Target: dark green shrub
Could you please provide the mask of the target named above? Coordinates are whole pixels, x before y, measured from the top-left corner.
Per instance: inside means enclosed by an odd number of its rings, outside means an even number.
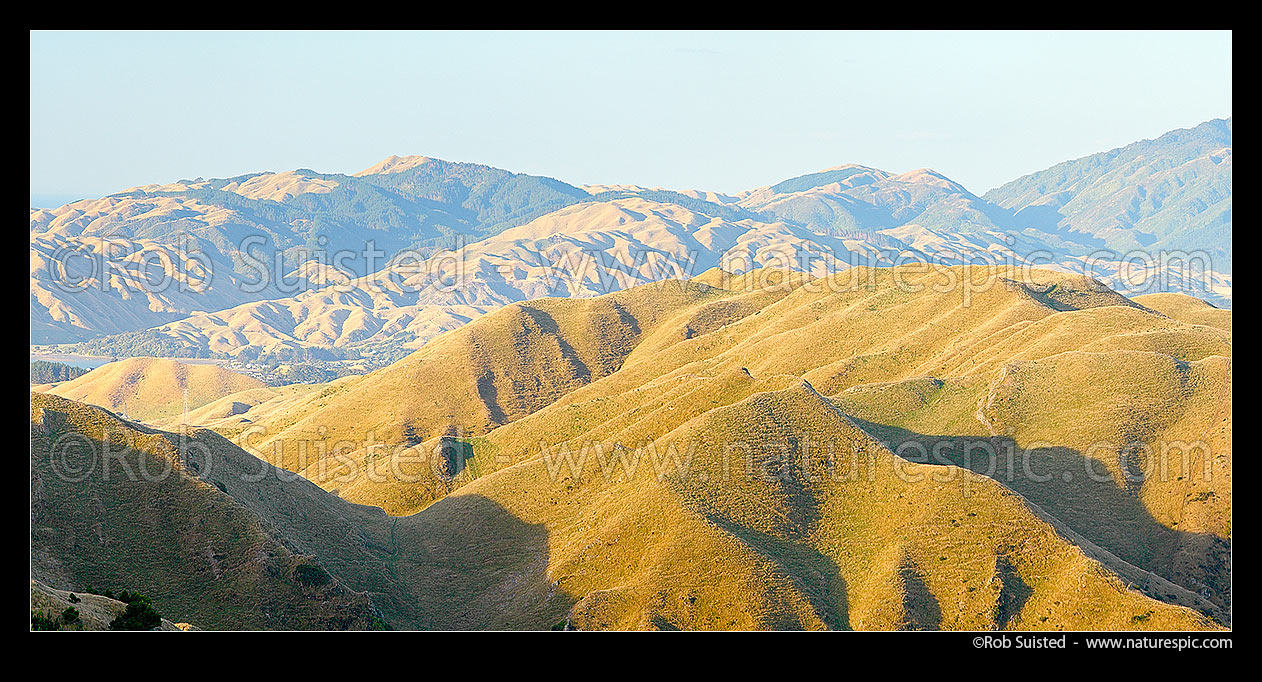
[[[129,602],[124,612],[109,623],[109,630],[147,631],[159,627],[161,623],[161,616],[152,606],[147,599],[140,595],[133,595],[139,598]]]
[[[148,603],[149,601],[148,597],[139,593],[123,590],[114,598],[125,603],[130,603],[139,601]]]
[[[319,566],[311,564],[300,564],[294,568],[294,577],[299,583],[309,586],[322,586],[331,582],[331,576]]]
[[[60,622],[53,618],[46,616],[42,610],[31,613],[31,631],[55,631],[60,629]]]

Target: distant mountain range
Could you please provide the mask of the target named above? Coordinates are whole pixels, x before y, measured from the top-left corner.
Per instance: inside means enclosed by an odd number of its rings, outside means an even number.
[[[1071,241],[1119,250],[1203,250],[1212,254],[1215,271],[1231,274],[1231,216],[1232,122],[1230,118],[1209,121],[1191,129],[1175,130],[1159,137],[1057,165],[1013,181],[984,194],[984,199],[1013,212],[1012,226],[1039,231]]]
[[[373,273],[385,263],[364,252],[370,242],[384,257],[408,248],[431,252],[457,234],[477,240],[590,196],[580,189],[546,178],[516,174],[480,165],[451,163],[418,157],[392,158],[353,176],[299,170],[207,180],[197,179],[134,188],[100,199],[79,201],[54,209],[31,210],[32,340],[58,341],[142,329],[201,311],[219,310],[248,301],[280,298],[307,287],[300,281],[288,290],[280,280],[309,260],[313,252],[346,252],[337,265],[358,277]],[[189,297],[168,289],[154,294],[140,283],[161,280],[161,271],[180,281],[197,279],[184,270],[196,266],[189,253],[210,264],[215,276],[208,286]],[[62,282],[85,279],[80,287],[68,292]]]
[[[546,296],[592,296],[667,277],[684,278],[715,266],[739,273],[769,265],[821,275],[858,264],[885,266],[900,260],[931,260],[946,264],[1028,262],[1091,274],[1127,294],[1179,289],[1220,305],[1230,306],[1231,121],[1227,118],[1073,161],[1021,178],[980,196],[929,168],[900,174],[849,164],[733,195],[629,186],[574,186],[553,179],[422,157],[392,157],[353,176],[301,170],[138,187],[104,198],[31,211],[31,343],[64,343],[113,334],[122,336],[93,343],[124,355],[141,346],[150,354],[178,355],[275,351],[281,348],[416,349],[438,334],[508,303]],[[1140,274],[1171,276],[1160,281],[1127,279],[1119,255],[1132,250],[1205,250],[1213,260],[1204,279],[1156,264]],[[177,284],[155,292],[143,284],[165,278]],[[68,277],[82,283],[72,290],[61,284]],[[1113,249],[1119,257],[1098,257],[1102,248]],[[459,270],[461,287],[445,286]]]

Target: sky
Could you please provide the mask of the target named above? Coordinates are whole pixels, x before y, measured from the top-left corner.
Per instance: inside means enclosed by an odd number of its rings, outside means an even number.
[[[55,205],[150,183],[307,168],[323,172],[357,172],[392,154],[416,154],[553,177],[575,184],[622,183],[733,193],[841,164],[858,163],[895,172],[931,167],[979,194],[1027,172],[1231,114],[1231,32],[442,32],[438,33],[326,32],[37,32],[31,32],[31,206]]]

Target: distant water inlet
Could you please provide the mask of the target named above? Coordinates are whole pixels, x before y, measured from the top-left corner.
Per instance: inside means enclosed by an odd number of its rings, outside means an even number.
[[[88,370],[95,369],[111,362],[114,361],[114,358],[99,356],[91,356],[68,354],[38,354],[32,353],[29,360],[33,363],[37,361],[54,362]]]

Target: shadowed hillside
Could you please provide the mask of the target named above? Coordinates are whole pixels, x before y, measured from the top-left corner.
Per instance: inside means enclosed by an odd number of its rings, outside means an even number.
[[[759,394],[691,420],[664,440],[692,444],[690,474],[678,468],[663,475],[648,461],[611,479],[537,459],[479,479],[410,517],[390,517],[373,508],[352,505],[263,463],[213,433],[198,429],[185,437],[155,432],[58,397],[32,393],[34,578],[58,590],[81,590],[83,585],[126,585],[150,595],[163,615],[205,628],[575,628],[730,629],[946,627],[1200,629],[1211,625],[1192,610],[1152,599],[1132,589],[1109,568],[1117,560],[1083,553],[1003,487],[976,476],[977,495],[966,499],[931,478],[898,475],[894,456],[857,428],[806,383],[798,382],[783,390]],[[133,480],[92,472],[69,479],[65,472],[107,441],[132,443],[118,463],[170,474]],[[830,472],[825,461],[779,457],[771,445],[805,443],[823,438],[859,458]],[[723,439],[736,437],[758,446],[753,455],[764,476],[724,477]],[[53,437],[70,433],[80,445],[69,451]]]
[[[31,423],[32,579],[60,589],[84,591],[89,588],[135,591],[147,595],[164,616],[208,628],[247,629],[370,628],[374,623],[370,600],[331,580],[320,564],[294,548],[263,519],[225,493],[226,485],[179,437],[120,420],[102,410],[57,397],[32,393]]]
[[[404,360],[365,377],[334,384],[289,410],[257,421],[268,430],[249,442],[263,457],[292,471],[323,463],[314,451],[302,452],[305,443],[349,441],[345,454],[355,459],[370,455],[364,443],[370,435],[383,446],[415,446],[442,435],[478,436],[550,404],[560,396],[617,371],[638,346],[661,334],[680,339],[758,310],[763,305],[788,291],[742,294],[695,283],[668,281],[592,299],[539,299],[509,306],[441,337]],[[326,469],[312,479],[334,488],[328,480],[339,472]]]
[[[107,630],[127,610],[128,604],[116,599],[101,595],[53,589],[35,580],[31,580],[31,613],[57,620],[58,630]],[[177,631],[193,629],[192,623],[174,623],[163,617],[155,629],[162,631]]]
[[[649,285],[591,300],[555,299],[507,308],[442,337],[402,363],[258,416],[248,444],[258,453],[353,501],[421,519],[435,503],[472,493],[492,499],[518,519],[547,527],[549,537],[607,541],[591,529],[611,523],[674,529],[687,509],[752,549],[750,572],[804,571],[823,586],[804,593],[794,580],[760,587],[777,606],[759,620],[722,624],[717,615],[636,617],[652,603],[628,572],[625,586],[586,568],[575,575],[600,576],[571,591],[590,627],[771,627],[812,623],[832,627],[984,627],[968,592],[934,608],[927,596],[946,588],[939,571],[960,566],[955,542],[911,535],[875,542],[883,551],[848,567],[828,544],[838,538],[882,537],[915,520],[884,526],[898,506],[870,518],[857,509],[830,518],[833,490],[791,481],[757,494],[731,483],[699,486],[695,475],[671,486],[600,495],[633,460],[654,480],[680,461],[737,443],[769,443],[793,453],[806,442],[831,444],[864,434],[890,443],[889,457],[871,466],[898,469],[906,459],[949,481],[926,488],[895,477],[869,494],[903,499],[911,511],[943,508],[934,518],[986,548],[975,519],[991,504],[1025,534],[1046,526],[1051,539],[1073,549],[1149,597],[1193,608],[1226,623],[1230,606],[1230,331],[1183,321],[1136,303],[1089,279],[1049,271],[906,267],[850,270],[826,280],[761,273],[753,279],[712,271],[690,284]],[[1011,585],[1012,595],[1041,589],[1022,576],[1034,560],[998,551],[966,560],[997,572],[985,584]],[[784,391],[814,408],[775,409],[711,423],[736,405]],[[1055,609],[1030,621],[1013,614],[1020,599],[1005,593],[1002,622],[1019,628],[1091,623]],[[998,458],[1006,446],[1031,454],[1035,476],[1023,476]],[[995,457],[968,462],[959,448],[973,439],[993,446]],[[942,445],[932,460],[905,444]],[[747,508],[730,505],[767,494],[779,496]],[[1163,460],[1169,474],[1135,474]],[[376,446],[365,447],[361,427],[375,428]],[[701,530],[662,542],[701,542]],[[854,581],[844,609],[833,599]],[[602,361],[593,352],[599,348],[620,349]],[[1158,450],[1176,443],[1206,446],[1181,450]],[[584,466],[601,484],[583,483]],[[887,610],[898,594],[903,610]],[[1161,458],[1133,459],[1152,450]],[[609,315],[619,305],[630,317]],[[855,420],[835,415],[834,404]]]

